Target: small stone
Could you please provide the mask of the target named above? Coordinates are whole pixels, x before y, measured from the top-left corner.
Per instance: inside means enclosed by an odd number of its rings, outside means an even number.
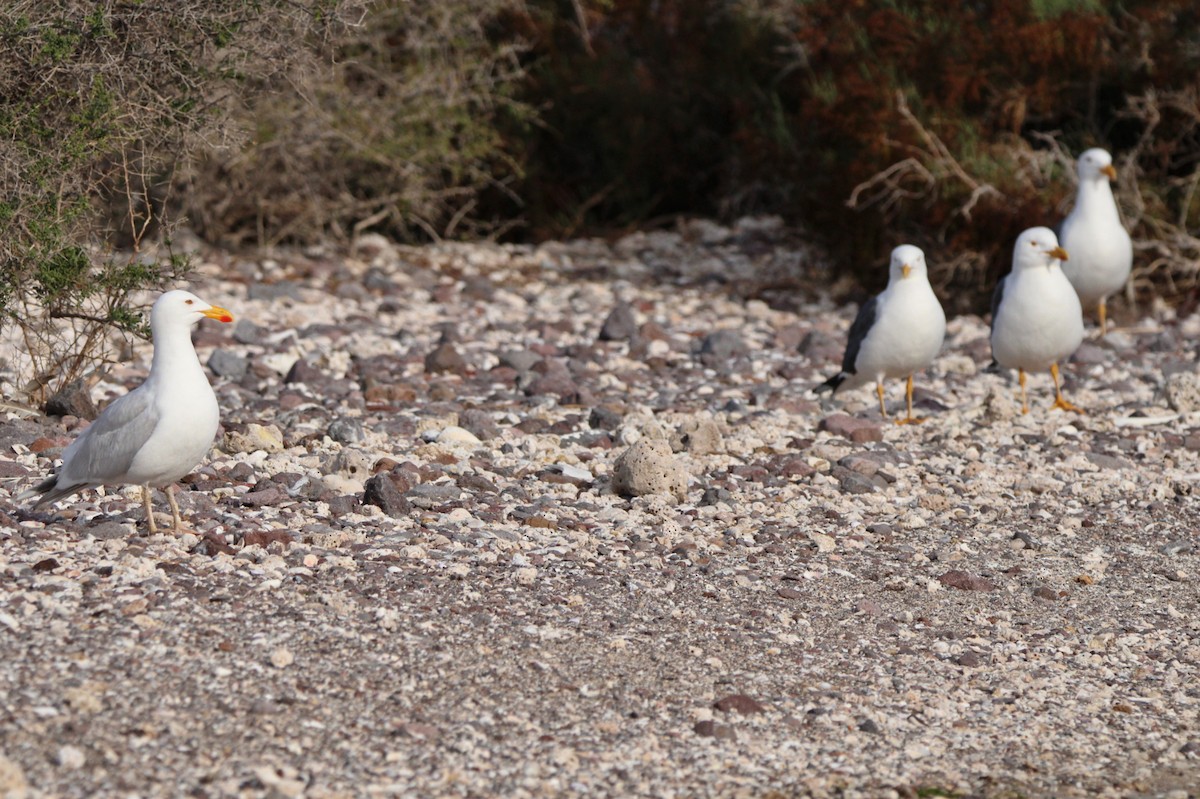
[[[269,332],[266,328],[262,327],[247,319],[244,318],[237,321],[232,332],[232,337],[235,342],[242,344],[261,344],[263,339]]]
[[[365,436],[363,425],[359,419],[348,417],[339,417],[330,423],[327,432],[331,439],[343,444],[354,444],[362,442]]]
[[[47,400],[45,407],[46,414],[52,416],[65,416],[70,415],[89,420],[93,420],[98,416],[99,412],[86,386],[83,378],[79,378],[62,387]]]
[[[222,450],[229,454],[248,453],[259,451],[270,453],[282,452],[284,448],[282,432],[274,425],[261,425],[254,423],[249,423],[244,432],[232,431],[226,433],[221,446]]]
[[[939,577],[938,581],[945,586],[961,590],[984,591],[993,591],[997,587],[988,579],[960,570],[950,570]]]
[[[208,360],[208,368],[217,376],[236,382],[241,381],[248,372],[249,363],[246,358],[230,351],[218,349],[213,351]]]
[[[1046,586],[1039,586],[1033,590],[1033,596],[1040,599],[1048,601],[1057,601],[1059,598],[1058,592]]]
[[[462,496],[462,490],[454,483],[427,483],[415,485],[403,495],[411,504],[424,509],[430,510],[440,506],[459,501]]]
[[[877,424],[845,414],[831,414],[820,422],[819,429],[847,439],[854,443],[865,443],[882,441],[882,428]]]
[[[1091,463],[1103,469],[1121,470],[1131,468],[1131,464],[1123,459],[1118,457],[1101,453],[1089,452],[1085,455]]]
[[[328,500],[329,511],[332,518],[338,518],[348,514],[357,512],[361,507],[361,500],[356,496],[347,494],[333,497]]]
[[[813,531],[809,533],[809,538],[816,546],[819,552],[824,553],[828,553],[836,551],[837,547],[837,542],[833,537],[825,534]]]
[[[59,748],[56,755],[56,760],[61,767],[68,770],[76,770],[83,767],[86,762],[86,757],[83,751],[74,746],[68,745],[64,745]]]
[[[858,724],[858,729],[863,732],[874,735],[881,735],[882,731],[876,722],[870,719],[865,719]]]
[[[628,341],[634,338],[638,330],[637,323],[633,309],[627,302],[619,302],[610,312],[604,321],[598,336],[599,341]]]
[[[863,494],[875,492],[879,487],[874,480],[862,474],[845,468],[839,465],[834,467],[830,474],[838,481],[839,487],[844,493],[853,494]]]
[[[718,724],[711,720],[704,720],[697,722],[694,726],[694,731],[699,735],[703,737],[710,737],[720,740],[725,740],[729,741],[736,740],[736,731],[728,725]]]
[[[978,654],[972,651],[966,651],[955,658],[955,662],[959,665],[970,668],[976,668],[980,666],[982,662]]]
[[[258,546],[266,549],[271,543],[279,543],[285,546],[290,545],[293,541],[292,535],[285,530],[253,530],[245,533],[242,540],[243,546]]]
[[[276,668],[283,669],[293,664],[295,659],[293,653],[285,647],[279,647],[272,651],[270,658],[270,664]]]
[[[508,367],[519,373],[528,373],[535,365],[543,360],[542,356],[529,350],[501,351],[497,357],[500,365]]]
[[[295,384],[300,383],[308,385],[313,385],[325,382],[326,378],[323,372],[303,359],[298,359],[290,368],[284,379],[285,384]]]
[[[28,447],[30,451],[35,454],[41,454],[50,450],[62,448],[69,444],[69,440],[64,438],[51,438],[42,436],[29,443]]]
[[[756,700],[745,694],[730,694],[714,702],[713,706],[716,710],[727,713],[734,712],[744,715],[750,715],[764,712],[765,708]]]
[[[412,508],[411,504],[399,490],[388,474],[380,474],[372,477],[365,482],[362,504],[378,506],[386,515],[395,518],[406,516],[411,512]],[[333,502],[330,506],[333,511]]]
[[[675,460],[668,443],[664,440],[643,437],[618,457],[614,464],[611,483],[613,492],[621,496],[639,496],[651,494],[664,494],[673,496],[680,502],[686,500],[687,473],[682,464]]]
[[[1019,543],[1021,548],[1032,550],[1036,550],[1041,549],[1041,543],[1029,533],[1024,531],[1018,531],[1012,536],[1012,540]]]
[[[671,438],[671,449],[676,452],[685,451],[696,456],[724,453],[725,446],[720,426],[711,414],[699,414],[689,418],[682,422]]]
[[[288,499],[288,493],[277,486],[268,484],[261,487],[256,486],[255,490],[241,496],[238,501],[242,505],[248,507],[261,507],[278,505]]]
[[[454,425],[450,425],[438,432],[434,440],[440,444],[465,447],[479,447],[482,443],[479,438],[471,432],[459,426]]]
[[[1013,420],[1018,414],[1019,408],[1009,392],[1004,390],[999,390],[995,387],[990,387],[984,399],[984,413],[986,418],[992,422]]]
[[[453,344],[447,342],[440,344],[427,354],[424,361],[425,371],[430,374],[446,373],[461,374],[466,371],[466,363],[463,357],[458,351]]]
[[[598,406],[592,408],[589,414],[588,424],[591,428],[611,431],[620,427],[623,418],[621,414],[610,408],[602,406]]]
[[[486,441],[500,437],[500,430],[491,414],[485,410],[472,408],[464,411],[459,415],[459,423],[463,429],[468,431],[481,441]]]
[[[706,335],[699,346],[698,353],[699,359],[705,366],[727,372],[735,359],[746,356],[750,350],[741,335],[734,329],[721,329]]]
[[[515,575],[515,579],[518,584],[525,586],[531,586],[537,581],[538,571],[535,567],[524,567],[516,570]]]

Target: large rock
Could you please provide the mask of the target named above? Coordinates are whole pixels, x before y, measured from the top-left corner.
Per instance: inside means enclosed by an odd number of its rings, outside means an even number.
[[[612,490],[622,496],[639,496],[653,494],[673,495],[680,503],[686,499],[687,472],[681,463],[676,460],[667,441],[655,438],[643,437],[618,457],[614,465],[612,479]]]

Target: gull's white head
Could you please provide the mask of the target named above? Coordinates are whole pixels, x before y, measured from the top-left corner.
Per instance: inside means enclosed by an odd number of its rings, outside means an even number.
[[[889,283],[894,283],[901,280],[913,278],[928,280],[927,268],[923,251],[918,247],[906,244],[898,246],[892,251],[889,272]]]
[[[1014,249],[1013,266],[1014,271],[1038,267],[1051,268],[1060,266],[1060,262],[1068,260],[1068,254],[1059,244],[1056,234],[1047,227],[1035,227],[1026,230],[1020,234]]]
[[[182,290],[172,290],[161,295],[153,305],[151,313],[151,329],[158,329],[165,325],[181,324],[189,328],[203,318],[210,318],[224,323],[233,322],[233,316],[228,310],[209,304],[190,292]]]
[[[1101,148],[1092,148],[1081,154],[1077,160],[1077,171],[1080,181],[1116,180],[1117,176],[1110,153]]]

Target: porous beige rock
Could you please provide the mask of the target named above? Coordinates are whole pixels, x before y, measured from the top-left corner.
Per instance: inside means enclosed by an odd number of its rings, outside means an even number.
[[[687,473],[682,464],[675,459],[667,442],[662,439],[643,437],[618,457],[613,467],[612,486],[613,492],[623,496],[639,496],[651,494],[662,494],[672,496],[682,502],[686,497]]]
[[[1174,410],[1181,413],[1189,413],[1200,409],[1200,374],[1194,371],[1181,371],[1171,375],[1166,381],[1164,388],[1164,392],[1167,403]]]
[[[222,450],[230,454],[248,453],[258,451],[273,453],[283,452],[284,447],[283,436],[279,428],[274,425],[263,425],[252,423],[247,425],[245,432],[235,431],[228,432],[225,436],[221,446]]]

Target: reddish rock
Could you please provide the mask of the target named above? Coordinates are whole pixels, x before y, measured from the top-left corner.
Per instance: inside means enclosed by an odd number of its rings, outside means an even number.
[[[735,711],[744,715],[758,714],[764,711],[764,707],[753,698],[745,694],[731,694],[716,701],[713,706],[716,710],[727,713]]]
[[[49,450],[68,446],[69,440],[64,438],[59,438],[39,437],[29,444],[29,450],[35,454],[40,454]]]
[[[877,424],[845,414],[834,414],[822,420],[818,428],[847,439],[855,443],[882,442],[882,428]]]
[[[294,542],[291,534],[283,530],[256,530],[245,533],[243,537],[243,544],[246,546],[259,546],[266,548],[270,543],[278,542],[286,546]]]
[[[988,579],[960,570],[951,570],[938,577],[939,581],[945,586],[962,590],[983,591],[994,591],[997,586]]]
[[[711,737],[720,740],[736,740],[736,731],[727,725],[722,725],[710,720],[706,720],[695,723],[694,730],[698,735],[705,737]]]

